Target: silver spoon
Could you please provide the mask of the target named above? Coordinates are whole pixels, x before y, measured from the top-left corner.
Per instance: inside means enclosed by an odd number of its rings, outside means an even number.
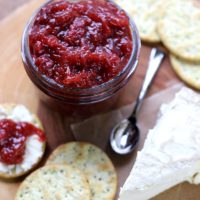
[[[135,106],[131,115],[129,118],[124,120],[118,124],[114,127],[111,133],[110,142],[112,148],[117,154],[124,155],[128,154],[134,150],[137,146],[139,142],[140,136],[140,132],[137,126],[137,122],[136,117],[139,110],[146,94],[150,85],[158,70],[162,62],[165,55],[164,52],[161,51],[155,48],[153,48],[150,55],[149,63],[144,82],[136,102]]]

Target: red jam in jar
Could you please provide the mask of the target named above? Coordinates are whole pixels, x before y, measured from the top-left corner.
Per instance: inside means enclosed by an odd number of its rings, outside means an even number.
[[[29,123],[23,122],[15,122],[9,119],[2,119],[4,120],[0,120],[0,162],[2,162],[8,165],[19,164],[23,162],[23,157],[25,153],[25,147],[26,141],[28,137],[34,135],[38,135],[41,142],[45,142],[45,135],[43,131],[33,125]]]
[[[117,7],[114,3],[106,0],[95,0],[69,1],[61,0],[59,1],[51,2],[42,7],[35,17],[35,20],[29,32],[29,38],[30,52],[38,71],[43,75],[54,81],[58,84],[73,88],[89,88],[107,82],[117,76],[127,64],[131,56],[133,48],[133,41],[131,32],[129,19],[125,12]]]

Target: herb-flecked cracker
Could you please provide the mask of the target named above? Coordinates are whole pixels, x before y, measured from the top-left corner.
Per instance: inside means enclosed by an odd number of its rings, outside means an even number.
[[[54,151],[47,161],[47,165],[52,164],[67,164],[77,168],[84,172],[88,180],[92,196],[92,200],[112,200],[115,198],[117,187],[117,177],[116,172],[112,163],[106,154],[101,150],[97,147],[91,144],[79,142],[72,142],[60,146]]]
[[[39,169],[26,178],[24,182],[20,186],[17,192],[15,200],[90,200],[90,192],[88,183],[83,173],[78,170],[66,165],[49,165],[51,166],[46,166]]]
[[[158,27],[158,31],[162,41],[167,48],[174,54],[179,57],[189,61],[200,61],[200,0],[169,0],[166,5],[166,9],[163,11],[163,15],[159,23]]]
[[[157,31],[157,25],[161,15],[162,10],[161,8],[165,2],[164,0],[115,0],[116,3],[121,6],[124,10],[128,12],[128,13],[132,18],[136,24],[139,31],[140,36],[143,41],[148,42],[160,42],[160,37]]]
[[[170,55],[170,60],[173,68],[176,73],[180,78],[182,80],[186,83],[192,87],[197,89],[200,90],[200,62],[191,62],[185,61],[181,59],[176,57],[177,56]]]

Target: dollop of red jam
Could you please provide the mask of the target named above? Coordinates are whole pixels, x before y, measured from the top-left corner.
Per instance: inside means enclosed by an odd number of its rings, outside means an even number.
[[[41,142],[42,142],[46,141],[44,132],[33,125],[29,123],[23,122],[15,122],[9,119],[2,119],[4,120],[0,120],[0,161],[4,163],[9,165],[22,163],[24,154],[25,154],[25,149],[26,141],[28,137],[34,135],[38,135]]]
[[[86,88],[102,84],[117,76],[121,70],[125,67],[129,60],[132,52],[132,40],[129,19],[125,12],[121,10],[112,2],[105,0],[85,0],[72,2],[61,0],[46,5],[40,10],[36,17],[29,34],[29,38],[30,50],[34,61],[40,73],[62,85],[71,87]]]

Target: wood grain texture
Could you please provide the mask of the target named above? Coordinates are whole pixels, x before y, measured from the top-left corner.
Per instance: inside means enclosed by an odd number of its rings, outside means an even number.
[[[71,119],[66,119],[58,113],[55,112],[39,101],[35,88],[27,76],[23,67],[21,60],[20,50],[22,33],[25,25],[27,21],[33,12],[44,0],[36,0],[22,6],[2,21],[0,23],[0,64],[0,102],[11,102],[24,104],[34,112],[38,114],[44,126],[48,141],[46,156],[60,144],[73,140],[73,137],[70,130]],[[123,95],[120,101],[118,102],[117,107],[133,102],[138,94],[146,69],[151,48],[150,46],[143,45],[141,50],[140,61],[134,76],[123,90]],[[168,58],[166,58],[150,90],[149,95],[153,94],[172,85],[178,81],[170,66]],[[14,182],[10,182],[0,181],[0,200],[13,200],[19,184],[22,179]],[[110,153],[109,147],[107,150],[118,171],[120,180],[122,183],[125,177],[120,177],[120,172],[123,170],[130,170],[132,164],[132,160],[135,156],[135,154],[128,157],[119,158],[119,157]],[[166,199],[164,195],[163,200]]]
[[[32,1],[30,0],[10,0],[8,1],[4,0],[0,0],[0,19],[2,19],[6,17],[8,15],[14,10],[19,7],[23,4]]]

